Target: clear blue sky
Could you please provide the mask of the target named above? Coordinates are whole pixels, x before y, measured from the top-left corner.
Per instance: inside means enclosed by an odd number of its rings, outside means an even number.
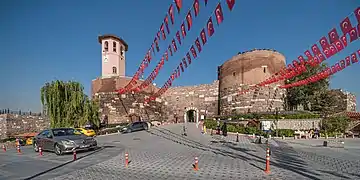
[[[1,81],[0,92],[0,108],[7,108],[37,111],[41,109],[40,96],[40,88],[45,82],[57,79],[64,80],[76,80],[81,82],[89,94],[91,81],[101,74],[101,49],[96,37],[100,34],[112,33],[122,37],[129,45],[129,50],[126,55],[127,64],[126,75],[132,76],[150,45],[167,11],[170,1],[146,0],[118,0],[108,1],[82,0],[72,1],[68,0],[60,1],[36,0],[29,1],[18,0],[0,1],[0,62]],[[268,48],[275,49],[284,54],[289,62],[296,58],[335,26],[340,33],[339,22],[360,5],[360,0],[328,0],[324,1],[304,0],[300,1],[278,0],[274,1],[262,0],[253,1],[243,0],[236,0],[236,4],[231,14],[223,0],[224,22],[219,27],[215,26],[215,34],[208,42],[200,56],[175,83],[175,85],[192,85],[202,83],[210,83],[216,79],[218,66],[239,52],[255,48]],[[165,65],[155,82],[160,86],[164,83],[189,48],[205,23],[209,16],[215,8],[217,0],[210,0],[208,6],[204,7],[203,1],[200,0],[200,16],[194,19],[194,25],[180,49]],[[341,88],[358,94],[357,102],[360,102],[359,65],[355,65],[333,76],[331,87],[336,88]],[[351,45],[345,50],[327,61],[331,64],[343,58],[360,47],[359,40]],[[176,14],[175,26],[171,26],[171,37],[174,37],[174,30],[180,29],[180,22],[188,9],[192,4],[193,0],[184,0],[184,9],[180,16]],[[146,72],[146,76],[156,66],[154,61]],[[162,48],[170,42],[166,41],[159,44]],[[351,21],[355,24],[355,17],[351,16]]]

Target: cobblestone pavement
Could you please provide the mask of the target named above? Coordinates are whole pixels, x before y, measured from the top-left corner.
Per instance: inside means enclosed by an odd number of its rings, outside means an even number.
[[[236,142],[236,136],[229,136],[225,138],[218,136],[202,135],[194,125],[188,125],[188,136],[181,136],[182,125],[170,125],[163,127],[153,128],[148,132],[143,132],[128,134],[128,138],[123,138],[120,143],[127,147],[120,155],[101,163],[55,178],[56,179],[160,179],[221,179],[311,179],[360,179],[359,164],[359,156],[352,153],[342,153],[348,158],[342,158],[333,154],[339,154],[337,149],[303,146],[297,145],[291,141],[270,140],[270,146],[272,150],[271,157],[271,173],[266,175],[263,171],[265,167],[265,155],[266,145],[259,145],[252,143],[252,138],[245,136],[239,136],[239,142]],[[192,166],[194,161],[194,157],[199,157],[199,171],[193,171]],[[125,151],[129,153],[130,163],[127,169],[124,165],[124,155]]]

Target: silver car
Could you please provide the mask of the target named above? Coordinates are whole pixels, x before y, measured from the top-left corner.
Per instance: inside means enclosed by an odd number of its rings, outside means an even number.
[[[52,129],[48,129],[41,132],[38,135],[34,137],[33,143],[33,147],[36,152],[38,152],[40,146],[43,150],[55,152],[57,155],[61,155],[65,153],[73,152],[73,150],[94,150],[97,146],[97,141],[93,137],[89,137],[85,135],[80,133],[80,132],[73,128],[56,128]]]

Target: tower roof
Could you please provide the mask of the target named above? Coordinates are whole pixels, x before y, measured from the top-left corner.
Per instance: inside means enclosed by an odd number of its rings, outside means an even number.
[[[115,35],[111,34],[104,34],[106,35],[102,35],[98,36],[98,40],[101,45],[103,39],[114,39],[121,42],[125,47],[125,51],[128,51],[128,46],[126,42],[122,39]]]

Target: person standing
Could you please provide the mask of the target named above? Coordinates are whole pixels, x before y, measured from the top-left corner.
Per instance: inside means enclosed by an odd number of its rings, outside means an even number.
[[[223,133],[223,136],[226,137],[227,135],[227,124],[225,121],[221,129]]]

